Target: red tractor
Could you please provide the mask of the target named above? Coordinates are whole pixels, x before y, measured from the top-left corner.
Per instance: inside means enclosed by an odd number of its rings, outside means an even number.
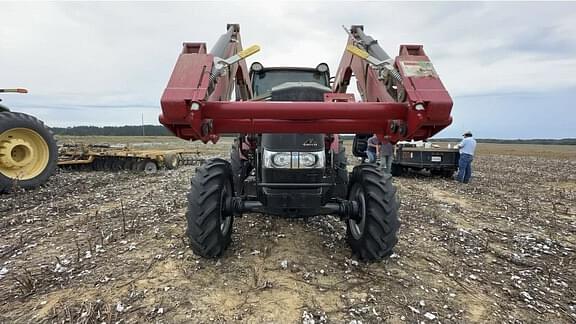
[[[205,257],[219,257],[230,244],[234,216],[252,212],[297,217],[336,214],[346,222],[348,238],[353,253],[363,260],[380,260],[390,255],[397,240],[399,206],[391,176],[382,172],[376,164],[357,165],[349,175],[345,151],[338,134],[376,134],[380,137],[389,136],[392,141],[429,138],[450,124],[452,102],[421,45],[401,45],[399,55],[393,60],[384,52],[373,38],[364,34],[363,26],[353,26],[348,31],[348,45],[333,79],[326,64],[321,63],[314,68],[290,67],[266,67],[256,61],[249,69],[243,59],[259,50],[257,45],[243,51],[238,25],[227,25],[227,34],[223,34],[208,54],[205,43],[185,43],[161,100],[162,112],[159,121],[177,136],[185,139],[217,142],[221,133],[238,134],[232,147],[230,160],[212,159],[199,168],[193,178],[188,196],[187,232],[192,250]],[[345,92],[354,73],[363,102],[356,102],[353,95]],[[354,155],[362,154],[359,141],[355,141]],[[236,94],[236,101],[231,101],[232,92]]]

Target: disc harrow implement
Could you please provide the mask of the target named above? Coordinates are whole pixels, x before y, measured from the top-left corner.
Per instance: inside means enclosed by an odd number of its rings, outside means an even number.
[[[162,168],[172,170],[185,165],[201,165],[205,160],[201,156],[199,151],[181,149],[159,150],[139,150],[133,149],[127,146],[115,146],[107,144],[97,144],[93,145],[77,144],[66,144],[59,147],[59,155],[58,166],[65,169],[84,171],[110,171],[114,172],[125,171],[143,172],[149,174],[155,173]]]

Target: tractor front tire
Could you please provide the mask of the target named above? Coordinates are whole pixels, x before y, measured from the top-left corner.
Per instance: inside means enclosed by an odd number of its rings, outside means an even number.
[[[192,250],[198,255],[208,258],[214,258],[222,255],[230,243],[233,224],[233,215],[226,210],[233,195],[232,180],[232,170],[229,162],[222,159],[210,159],[202,166],[198,168],[191,182],[191,189],[188,195],[188,210],[186,214],[187,222],[187,234]]]
[[[0,112],[0,193],[9,192],[16,188],[32,189],[44,184],[54,172],[57,166],[58,150],[53,134],[41,121],[29,115],[15,112]]]
[[[373,164],[363,164],[354,168],[350,185],[348,199],[357,202],[359,211],[358,218],[347,220],[347,237],[353,253],[361,259],[367,261],[376,261],[386,258],[391,255],[392,251],[398,240],[397,235],[400,224],[398,217],[399,204],[396,197],[396,189],[392,183],[392,176],[384,173]]]

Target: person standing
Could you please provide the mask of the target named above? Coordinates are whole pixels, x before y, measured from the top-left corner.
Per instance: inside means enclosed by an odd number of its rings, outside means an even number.
[[[464,138],[462,140],[457,146],[460,154],[458,172],[457,176],[457,180],[462,183],[469,183],[471,177],[472,171],[471,166],[473,159],[475,151],[476,145],[476,141],[470,131],[466,131],[463,135]]]
[[[381,154],[381,165],[383,170],[387,173],[391,173],[392,162],[393,158],[394,148],[391,142],[390,143],[390,138],[389,136],[385,136],[382,142],[380,150]]]
[[[380,146],[380,142],[377,137],[376,134],[372,134],[374,135],[368,139],[367,144],[367,148],[366,153],[368,158],[368,162],[371,163],[376,163],[377,157],[379,153]]]

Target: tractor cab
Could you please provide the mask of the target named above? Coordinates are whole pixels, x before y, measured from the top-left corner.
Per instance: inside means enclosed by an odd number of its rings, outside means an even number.
[[[250,77],[255,100],[290,101],[323,101],[323,94],[330,91],[330,72],[327,64],[323,63],[319,64],[316,68],[290,67],[271,67],[265,68],[260,62],[254,62],[250,68]]]

